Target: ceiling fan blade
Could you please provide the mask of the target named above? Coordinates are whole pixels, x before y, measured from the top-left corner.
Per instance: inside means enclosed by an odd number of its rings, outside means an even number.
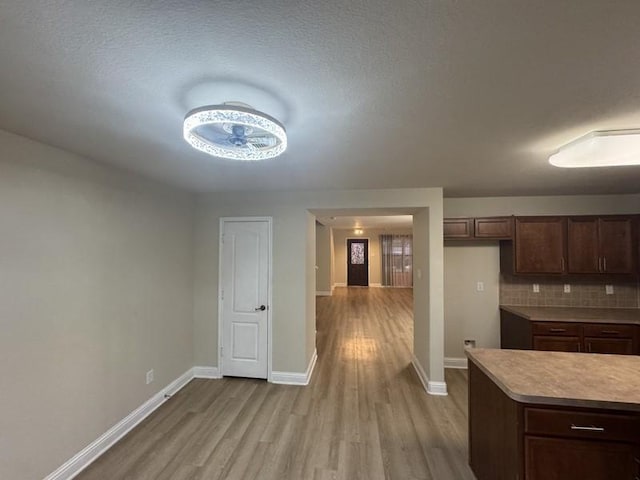
[[[259,136],[246,136],[247,143],[255,146],[266,147],[270,147],[276,145],[277,139],[272,136],[268,136],[263,135]]]

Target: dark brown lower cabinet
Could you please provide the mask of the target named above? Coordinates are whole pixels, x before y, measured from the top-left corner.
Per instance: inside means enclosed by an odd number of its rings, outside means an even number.
[[[586,352],[591,353],[598,353],[621,354],[627,355],[634,354],[634,349],[633,340],[629,338],[624,339],[604,338],[595,338],[585,337],[584,341]]]
[[[533,405],[516,401],[508,397],[483,371],[470,360],[469,370],[469,463],[478,480],[640,480],[640,414],[636,412],[570,407],[550,404]]]
[[[525,436],[524,448],[525,452],[525,480],[568,480],[572,479],[589,480],[636,480],[635,446],[631,444],[608,441],[586,440],[531,436]]]
[[[581,352],[581,341],[580,337],[543,336],[533,336],[533,350],[550,351]]]
[[[597,323],[542,321],[531,320],[501,308],[501,349],[522,349],[529,350],[579,352],[629,355],[634,354],[640,354],[640,325],[631,324]]]

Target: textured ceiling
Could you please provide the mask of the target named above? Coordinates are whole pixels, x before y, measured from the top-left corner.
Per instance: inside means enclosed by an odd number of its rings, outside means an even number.
[[[444,187],[446,196],[640,192],[640,167],[563,171],[547,165],[547,157],[555,148],[591,130],[640,127],[640,1],[591,0],[567,1],[493,0],[242,1],[0,0],[0,127],[103,162],[111,163],[193,191],[426,187]],[[181,137],[183,115],[195,106],[239,100],[279,118],[287,127],[290,149],[280,157],[259,163],[236,163],[211,157],[191,149]]]

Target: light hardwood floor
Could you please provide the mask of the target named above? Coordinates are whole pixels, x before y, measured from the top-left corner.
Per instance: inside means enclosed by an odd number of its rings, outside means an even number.
[[[448,397],[428,396],[411,366],[412,330],[412,293],[411,289],[337,288],[332,297],[317,298],[318,360],[310,385],[306,387],[284,386],[249,379],[194,380],[76,478],[80,480],[128,479],[143,480],[214,480],[218,479],[245,480],[363,480],[396,479],[471,480],[475,478],[467,465],[467,371],[447,370]]]

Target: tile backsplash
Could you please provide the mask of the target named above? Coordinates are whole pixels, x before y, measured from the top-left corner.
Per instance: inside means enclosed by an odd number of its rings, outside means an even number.
[[[640,308],[640,286],[637,280],[633,279],[572,278],[548,276],[532,277],[524,277],[505,274],[500,274],[500,303],[505,305],[595,307],[632,308]],[[613,294],[606,294],[605,285],[613,285]],[[539,284],[539,293],[533,292],[533,284]],[[570,293],[564,293],[564,284],[570,285]]]

